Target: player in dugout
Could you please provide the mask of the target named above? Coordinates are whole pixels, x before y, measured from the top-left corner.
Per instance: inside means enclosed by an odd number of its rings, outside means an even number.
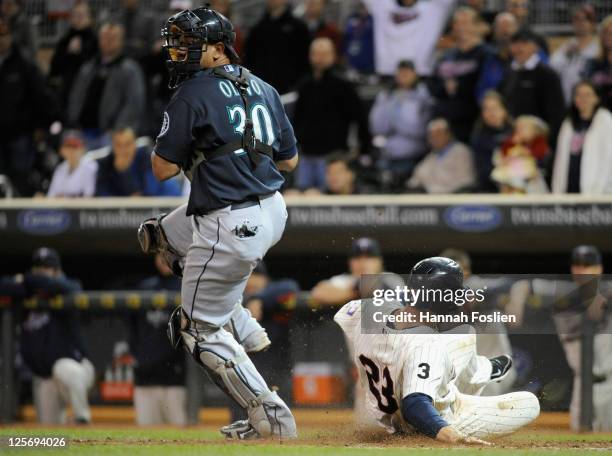
[[[334,276],[329,279],[320,282],[311,290],[311,299],[319,306],[341,306],[351,300],[369,296],[374,288],[392,288],[398,285],[404,285],[401,277],[384,271],[384,262],[381,247],[377,240],[371,238],[363,237],[352,241],[349,251],[348,260],[348,272]],[[363,276],[368,276],[362,282]]]
[[[80,336],[79,326],[75,312],[67,310],[41,310],[33,309],[23,311],[21,318],[19,343],[21,354],[26,364],[33,374],[33,395],[38,421],[46,425],[58,425],[67,423],[66,405],[70,405],[73,413],[72,422],[76,424],[87,424],[91,422],[91,414],[88,401],[88,391],[93,385],[95,373],[93,365],[87,358],[86,350]],[[0,295],[21,299],[32,297],[46,299],[81,291],[81,284],[76,280],[67,278],[62,271],[60,256],[56,250],[44,247],[36,250],[32,257],[31,269],[25,273],[0,279]]]
[[[612,290],[609,283],[602,278],[603,270],[603,262],[601,252],[594,245],[581,245],[574,248],[571,255],[571,272],[574,285],[571,292],[564,294],[562,299],[556,299],[553,316],[554,322],[569,365],[574,374],[572,395],[570,406],[570,428],[575,431],[580,430],[581,396],[582,325],[583,318],[592,319],[594,326],[594,356],[592,369],[593,377],[593,430],[598,431],[612,431],[612,319],[610,315],[609,301],[612,296]]]

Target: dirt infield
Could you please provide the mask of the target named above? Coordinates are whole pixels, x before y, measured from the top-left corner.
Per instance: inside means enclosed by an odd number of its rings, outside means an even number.
[[[248,442],[250,446],[260,447],[280,444],[284,447],[306,446],[335,448],[339,447],[352,448],[380,448],[445,449],[446,445],[421,436],[403,436],[387,435],[383,430],[366,431],[337,426],[327,428],[309,427],[302,429],[299,439],[280,441],[276,439],[268,439]],[[508,450],[525,450],[534,449],[559,450],[566,449],[589,450],[612,450],[612,434],[576,434],[569,431],[561,432],[536,432],[528,429],[507,437],[491,441],[492,448]],[[74,438],[70,443],[86,446],[114,446],[119,443],[131,446],[201,446],[218,445],[221,437],[196,438],[190,433],[190,437],[156,438],[156,429],[150,429],[150,437],[140,438]],[[224,445],[244,445],[244,442],[222,441]],[[200,428],[208,434],[215,432],[209,426]],[[456,445],[452,447],[475,448],[466,445]]]
[[[293,411],[299,426],[321,427],[327,425],[345,425],[354,421],[354,417],[352,409],[293,408]],[[92,411],[92,421],[97,425],[129,425],[135,423],[135,415],[133,407],[123,406],[93,406]],[[543,412],[529,428],[534,429],[545,429],[562,431],[569,429],[569,414],[565,412]],[[227,424],[230,420],[230,414],[228,408],[201,408],[199,415],[199,424],[206,426],[218,427]],[[31,406],[26,406],[21,409],[20,416],[20,424],[35,424],[36,420],[35,409]]]
[[[134,417],[130,409],[125,407],[99,408],[93,409],[94,424],[82,433],[75,427],[64,428],[74,435],[73,443],[87,447],[127,445],[162,447],[166,445],[175,446],[212,446],[225,443],[217,432],[217,427],[226,423],[229,418],[227,409],[201,409],[202,424],[182,429],[165,427],[139,428],[127,420]],[[392,448],[443,449],[447,447],[425,437],[388,435],[383,430],[358,428],[353,423],[353,410],[296,409],[295,413],[300,435],[299,439],[281,442],[286,447],[356,448]],[[579,434],[570,432],[568,413],[548,413],[544,412],[531,426],[513,435],[493,441],[493,448],[509,450],[528,450],[532,449],[553,450],[612,450],[612,434]],[[278,440],[270,439],[248,443],[256,447],[263,447],[279,444]],[[19,428],[33,430],[39,428],[34,421],[19,424]],[[127,434],[116,435],[113,431],[119,429]],[[26,409],[24,417],[33,418]],[[225,442],[229,445],[236,445],[231,442]]]

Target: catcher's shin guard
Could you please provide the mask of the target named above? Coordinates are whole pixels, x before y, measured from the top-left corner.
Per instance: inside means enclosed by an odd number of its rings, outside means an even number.
[[[187,350],[204,369],[215,383],[239,405],[247,410],[249,422],[260,437],[275,435],[289,438],[297,436],[294,418],[286,405],[275,392],[271,392],[242,347],[229,332],[221,328],[198,325],[182,332],[184,342]]]

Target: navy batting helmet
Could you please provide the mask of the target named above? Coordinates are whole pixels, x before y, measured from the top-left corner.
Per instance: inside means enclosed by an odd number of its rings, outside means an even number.
[[[446,257],[430,257],[419,262],[412,268],[409,280],[410,286],[414,289],[432,290],[439,291],[437,299],[435,293],[430,293],[435,297],[427,299],[422,299],[416,303],[417,307],[430,310],[441,313],[458,311],[458,307],[453,300],[442,299],[443,293],[453,292],[464,288],[463,282],[464,278],[463,272],[459,264],[455,261]]]
[[[600,251],[596,247],[592,245],[580,245],[573,249],[571,257],[572,265],[591,266],[596,266],[602,264],[602,259]]]
[[[166,63],[170,72],[170,87],[174,88],[181,82],[201,69],[200,62],[202,51],[206,49],[207,44],[223,43],[225,47],[225,53],[234,64],[240,60],[238,55],[233,46],[236,38],[232,23],[223,15],[207,7],[202,7],[194,10],[185,10],[174,15],[167,20],[161,32],[164,42],[163,46],[168,56]]]

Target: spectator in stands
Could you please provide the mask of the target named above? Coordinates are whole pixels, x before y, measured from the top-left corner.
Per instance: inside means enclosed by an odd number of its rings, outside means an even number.
[[[600,40],[600,54],[595,58],[587,62],[585,73],[585,77],[592,81],[600,94],[602,99],[602,103],[608,110],[612,110],[612,15],[608,15],[602,22],[600,26],[599,36]]]
[[[124,29],[121,24],[114,22],[106,22],[99,30],[98,38],[100,55],[82,66],[72,87],[69,98],[67,117],[69,126],[82,128],[89,149],[108,145],[108,132],[119,126],[128,125],[136,131],[139,127],[144,111],[145,84],[141,70],[135,61],[124,55]]]
[[[529,20],[530,14],[530,0],[506,0],[506,11],[515,16],[516,19],[520,28],[529,28],[530,24]],[[547,60],[549,53],[548,41],[542,35],[532,32],[538,46],[542,52],[541,56],[543,60]]]
[[[362,193],[360,184],[356,179],[356,173],[353,164],[346,154],[340,153],[334,153],[327,158],[326,175],[326,189],[325,193],[331,195],[350,195]]]
[[[361,1],[359,3],[354,13],[350,15],[346,21],[345,28],[343,34],[343,56],[349,67],[359,72],[367,74],[375,72],[374,53],[374,44],[373,21],[372,17]]]
[[[584,4],[573,9],[572,22],[574,32],[574,36],[568,40],[555,51],[551,57],[550,63],[551,67],[555,69],[560,76],[565,97],[566,103],[570,105],[572,96],[572,91],[574,87],[580,80],[585,68],[586,62],[590,59],[596,58],[600,53],[599,43],[596,34],[597,23],[595,10],[591,4]]]
[[[466,7],[461,7],[454,14],[453,18],[452,33],[456,42],[456,47],[448,50],[439,61],[434,72],[434,80],[432,84],[432,93],[436,99],[435,115],[448,120],[457,139],[467,143],[478,115],[479,110],[476,98],[476,88],[483,63],[489,55],[489,50],[482,40],[478,30],[478,15],[473,9]]]
[[[310,57],[313,72],[301,84],[298,89],[298,99],[296,103],[293,123],[296,135],[301,146],[300,161],[297,171],[297,187],[301,190],[316,188],[323,192],[325,188],[325,156],[336,150],[349,150],[347,142],[350,125],[357,124],[359,128],[360,146],[363,153],[367,152],[370,141],[366,112],[352,84],[340,76],[335,71],[336,56],[334,44],[329,38],[318,38],[311,44]]]
[[[491,174],[491,178],[499,186],[501,193],[539,194],[548,192],[542,171],[544,160],[550,152],[550,147],[548,142],[549,130],[545,122],[541,119],[532,115],[523,115],[516,118],[513,133],[496,152],[493,158],[494,169]]]
[[[129,127],[120,127],[112,133],[112,149],[108,155],[97,162],[99,166],[96,183],[96,196],[115,197],[142,196],[180,196],[181,191],[179,182],[175,179],[159,183],[153,176],[150,164],[150,152],[144,148],[137,148],[135,131]]]
[[[70,14],[69,23],[70,27],[56,45],[51,62],[48,77],[49,84],[53,87],[58,95],[63,108],[67,107],[69,93],[75,78],[82,64],[95,57],[98,51],[97,39],[92,20],[89,4],[85,1],[80,1],[73,8]]]
[[[487,8],[487,4],[486,0],[463,0],[463,4],[471,8],[476,11],[479,17],[483,22],[486,25],[490,28],[493,24],[497,14],[495,11],[489,10]]]
[[[36,150],[34,142],[34,134],[38,129],[47,128],[51,123],[59,118],[59,110],[57,101],[45,82],[43,75],[35,64],[23,55],[7,22],[0,17],[0,173],[8,176],[17,194],[21,196],[31,196],[35,190],[29,178],[35,160]]]
[[[338,53],[341,53],[341,35],[337,25],[334,22],[326,20],[324,16],[327,4],[327,0],[306,0],[303,19],[309,30],[313,39],[325,37],[331,39],[335,46]]]
[[[434,1],[414,0],[362,0],[368,9],[374,20],[376,72],[385,75],[393,75],[399,61],[408,59],[414,62],[418,74],[422,76],[430,76],[434,66],[434,54],[437,42],[443,31],[449,14],[457,0],[438,0]]]
[[[1,0],[0,9],[0,17],[7,21],[9,26],[12,31],[14,42],[17,43],[23,55],[33,61],[36,59],[37,44],[33,26],[22,8],[22,0]]]
[[[383,136],[384,142],[381,154],[380,167],[391,172],[395,178],[399,179],[403,182],[410,176],[416,164],[427,151],[426,136],[426,126],[432,116],[433,100],[425,84],[420,83],[419,78],[411,61],[401,61],[398,65],[395,76],[395,83],[392,89],[379,93],[370,113],[370,127],[372,135]]]
[[[490,90],[497,90],[502,82],[506,77],[511,68],[512,56],[510,50],[511,39],[518,30],[518,24],[515,17],[509,13],[505,12],[497,15],[494,22],[493,41],[493,49],[484,62],[479,78],[476,89],[476,97],[479,103],[481,103],[485,94]]]
[[[480,37],[483,41],[490,42],[492,38],[492,27],[496,13],[485,9],[486,7],[485,0],[458,0],[458,8],[464,7],[473,10],[476,14],[476,28]],[[451,33],[452,25],[452,17],[446,24],[443,35],[440,38],[437,45],[437,50],[438,54],[442,53],[447,50],[455,46],[455,40]]]
[[[288,0],[266,0],[267,9],[265,15],[252,29],[246,41],[244,54],[245,64],[255,74],[270,83],[280,94],[284,94],[293,89],[300,79],[308,73],[308,48],[311,40],[309,31],[304,22],[293,16]]]
[[[130,313],[129,340],[130,350],[135,360],[134,373],[134,404],[137,425],[162,425],[166,424],[182,426],[187,424],[186,409],[186,389],[185,385],[186,375],[185,354],[184,350],[175,350],[168,342],[166,332],[167,324],[172,309],[148,309]],[[174,276],[161,255],[157,254],[154,259],[157,274],[141,282],[138,288],[147,291],[171,291],[180,292],[181,284],[180,278]]]
[[[211,0],[210,3],[212,9],[218,12],[232,21],[236,35],[236,38],[233,47],[240,56],[243,50],[244,44],[244,39],[243,34],[241,29],[232,18],[232,7],[231,0]],[[191,7],[181,8],[184,9],[191,9]],[[184,1],[186,0],[179,0]]]
[[[612,116],[609,111],[601,106],[600,99],[593,84],[586,81],[577,84],[574,90],[573,102],[569,114],[563,123],[559,136],[553,169],[552,180],[552,193],[579,193],[595,195],[612,193],[612,147],[610,143],[609,136],[612,131]]]
[[[95,192],[95,187],[98,165],[96,161],[84,158],[86,150],[84,141],[81,135],[76,131],[67,131],[63,135],[59,153],[64,160],[54,171],[47,197],[92,197]]]
[[[513,57],[512,68],[503,82],[501,92],[507,101],[510,113],[514,117],[527,114],[536,116],[545,121],[550,130],[551,138],[555,139],[564,116],[565,108],[563,93],[559,77],[553,69],[542,61],[538,53],[537,37],[532,32],[526,29],[522,29],[513,36],[511,46],[511,52]]]
[[[41,424],[50,425],[66,424],[66,405],[71,404],[75,424],[87,424],[92,420],[88,400],[88,390],[94,385],[94,367],[88,359],[80,335],[76,312],[61,310],[25,310],[21,321],[20,348],[21,354],[26,364],[34,374],[32,386],[37,418]],[[33,253],[31,269],[27,273],[13,277],[0,279],[0,295],[13,297],[17,299],[32,297],[46,299],[78,292],[82,288],[78,281],[67,278],[62,271],[60,256],[53,248],[40,248]]]
[[[497,186],[492,181],[490,176],[493,169],[493,158],[494,152],[512,134],[512,122],[506,106],[505,102],[498,92],[490,91],[485,94],[482,104],[481,111],[481,117],[476,126],[472,135],[471,142],[478,182],[477,191],[485,193],[498,192]]]
[[[140,0],[121,0],[121,8],[117,17],[118,22],[123,26],[124,32],[124,54],[129,57],[137,61],[146,55],[151,52],[151,45],[159,35],[160,25],[155,17],[146,6],[141,4]]]
[[[417,166],[407,185],[409,190],[441,194],[454,193],[471,189],[476,185],[476,173],[474,167],[472,155],[469,147],[455,139],[447,120],[438,118],[431,121],[427,127],[429,143],[432,150]]]

